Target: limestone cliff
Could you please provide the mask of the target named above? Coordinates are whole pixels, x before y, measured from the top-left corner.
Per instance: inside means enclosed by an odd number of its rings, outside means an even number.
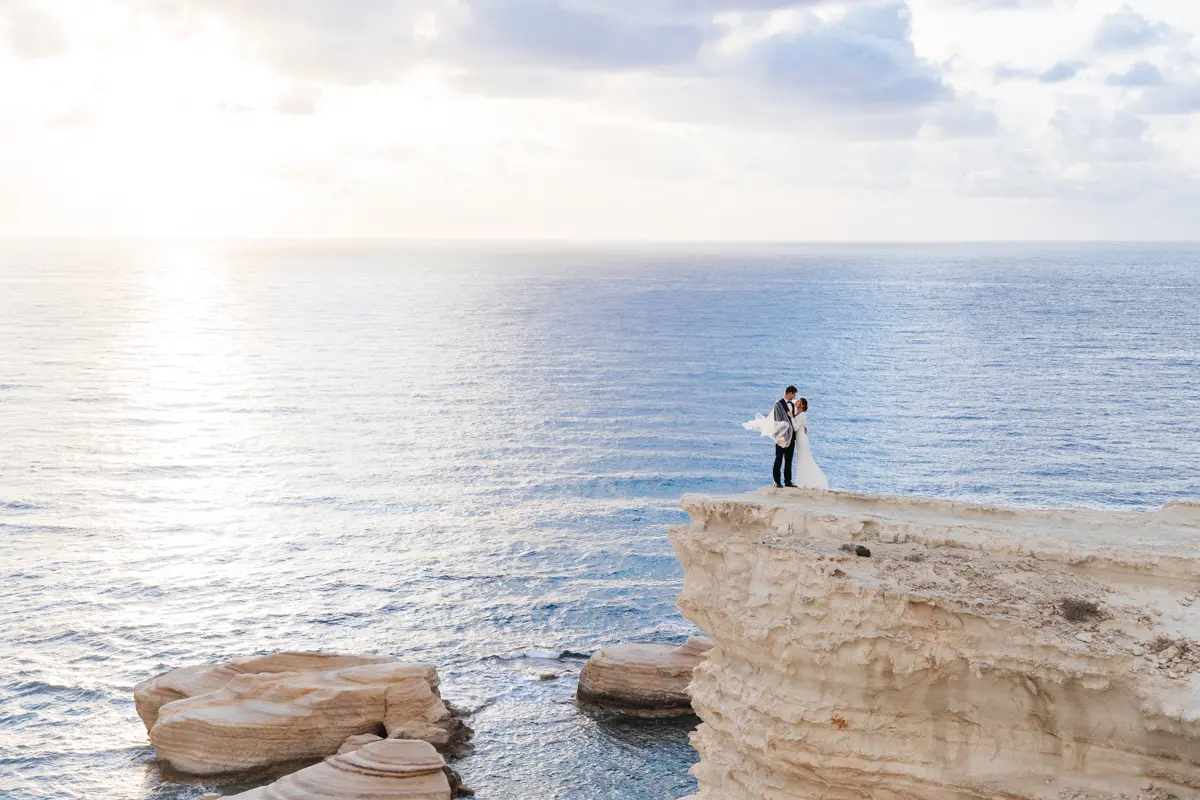
[[[1179,503],[1154,513],[999,509],[947,502],[834,493],[768,490],[732,498],[685,496],[682,505],[693,521],[670,532],[675,551],[687,571],[679,606],[715,643],[691,684],[694,708],[704,721],[692,739],[699,753],[697,800],[788,800],[810,798],[884,800],[1044,799],[1142,797],[1200,798],[1200,602],[1200,506]]]

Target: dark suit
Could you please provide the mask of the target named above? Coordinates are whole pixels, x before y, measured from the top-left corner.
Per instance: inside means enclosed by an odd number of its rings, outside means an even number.
[[[785,447],[776,443],[773,471],[773,478],[775,485],[791,485],[793,481],[793,461],[796,443],[796,438],[790,415],[794,413],[794,404],[786,399],[781,399],[775,404],[773,418],[775,422],[788,421],[788,443]]]

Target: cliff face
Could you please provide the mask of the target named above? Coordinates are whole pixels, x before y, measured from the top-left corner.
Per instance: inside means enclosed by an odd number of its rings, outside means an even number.
[[[961,800],[967,798],[1200,798],[1200,602],[1200,506],[1178,504],[1154,513],[1011,510],[912,499],[768,490],[731,498],[684,497],[692,523],[670,532],[674,548],[687,573],[678,605],[716,644],[691,684],[694,709],[705,720],[692,739],[699,753],[697,800],[787,800],[813,797],[852,800]]]

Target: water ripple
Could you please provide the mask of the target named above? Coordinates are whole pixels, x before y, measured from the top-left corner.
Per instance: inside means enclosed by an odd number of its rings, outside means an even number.
[[[693,631],[673,606],[682,575],[664,535],[683,491],[739,491],[767,483],[770,449],[738,426],[795,381],[810,399],[813,449],[836,487],[1006,503],[1144,508],[1200,495],[1200,268],[1200,251],[1184,247],[748,248],[700,251],[258,245],[188,257],[131,244],[57,250],[46,242],[38,253],[0,250],[0,461],[4,466],[0,521],[0,793],[8,800],[181,800],[201,790],[161,781],[131,700],[132,685],[172,666],[301,647],[387,653],[438,663],[446,696],[476,710],[477,752],[458,766],[483,799],[667,800],[689,793],[689,721],[633,725],[579,712],[569,700],[584,655],[608,643],[633,640],[682,641]],[[566,676],[556,681],[532,680],[549,659]]]

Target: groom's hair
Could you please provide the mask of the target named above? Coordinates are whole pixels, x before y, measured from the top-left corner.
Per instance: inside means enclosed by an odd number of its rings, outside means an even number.
[[[785,390],[785,394],[794,394],[798,393],[798,389],[794,386],[789,385]]]

